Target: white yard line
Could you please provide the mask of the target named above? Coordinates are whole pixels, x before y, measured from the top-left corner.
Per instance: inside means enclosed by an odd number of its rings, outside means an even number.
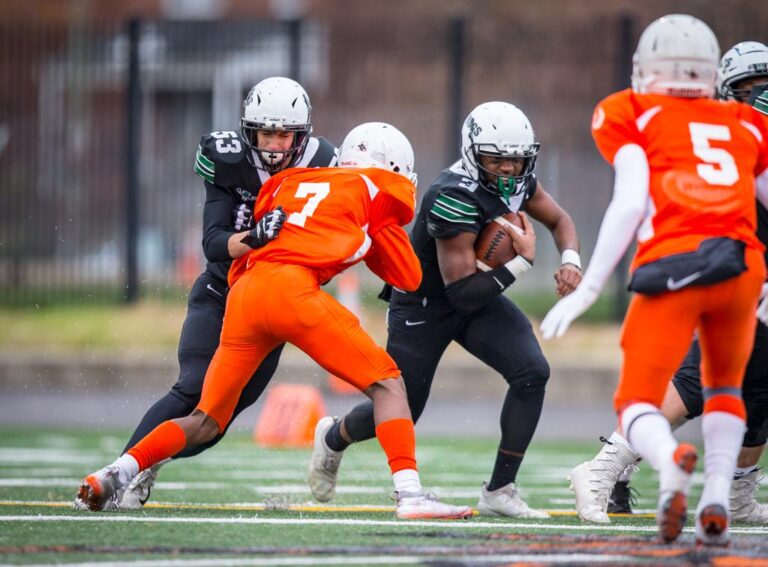
[[[334,565],[373,565],[418,564],[428,561],[443,561],[450,562],[459,561],[463,564],[479,563],[486,564],[491,562],[508,564],[535,560],[536,564],[543,562],[547,564],[581,562],[588,563],[616,563],[626,560],[626,556],[616,555],[564,554],[530,554],[465,556],[451,555],[399,556],[328,556],[316,555],[309,557],[274,557],[270,558],[204,559],[151,560],[90,562],[86,563],[56,563],[70,567],[138,567],[187,566],[198,567],[215,566],[230,567],[253,566],[273,566]],[[43,567],[48,563],[38,565],[27,565],[27,567]]]
[[[657,529],[656,525],[640,526],[572,525],[564,524],[488,522],[470,520],[460,521],[443,520],[439,521],[379,520],[321,518],[263,518],[159,517],[143,517],[100,514],[89,514],[85,515],[0,515],[0,522],[26,523],[49,522],[92,522],[206,524],[267,525],[298,525],[355,526],[451,528],[476,529],[494,529],[501,530],[524,529],[572,531],[593,531],[655,533]],[[730,531],[734,534],[768,535],[768,527],[732,527]],[[694,527],[684,528],[684,532],[693,533]]]

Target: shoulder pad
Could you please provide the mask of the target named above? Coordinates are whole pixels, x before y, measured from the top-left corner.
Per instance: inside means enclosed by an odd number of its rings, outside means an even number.
[[[207,182],[223,186],[228,186],[232,183],[236,183],[239,178],[243,176],[245,171],[253,169],[247,161],[245,153],[247,149],[239,133],[234,131],[217,131],[202,136],[196,153],[194,171]]]
[[[474,192],[468,190],[464,187],[450,183],[451,179],[445,179],[442,174],[432,189],[437,193],[429,209],[429,216],[431,221],[452,226],[462,226],[467,228],[477,226],[481,221],[481,207]],[[450,177],[457,177],[451,173]]]
[[[334,167],[337,165],[338,149],[326,139],[321,137],[316,138],[312,137],[309,141],[302,159],[296,165],[296,167]]]

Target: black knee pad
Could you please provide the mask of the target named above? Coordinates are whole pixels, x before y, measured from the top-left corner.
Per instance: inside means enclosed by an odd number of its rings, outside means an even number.
[[[505,374],[504,377],[510,387],[522,393],[528,392],[533,395],[538,392],[544,391],[550,375],[550,368],[548,363],[544,357],[540,356],[521,362],[516,362],[518,367],[515,372]]]

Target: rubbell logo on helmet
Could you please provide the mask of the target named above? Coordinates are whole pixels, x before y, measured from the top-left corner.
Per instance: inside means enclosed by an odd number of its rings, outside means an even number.
[[[734,84],[742,80],[757,77],[764,77],[768,83],[768,46],[762,43],[754,41],[746,41],[735,45],[724,54],[720,62],[717,73],[717,92],[719,97],[723,99],[734,99],[746,101],[750,94],[751,89],[734,89]]]
[[[311,134],[311,107],[308,95],[301,85],[295,81],[282,77],[271,77],[261,81],[253,87],[244,101],[241,122],[241,132],[244,142],[250,151],[246,153],[248,160],[256,167],[274,173],[292,165],[300,160],[305,150]],[[295,132],[291,147],[285,151],[276,151],[258,147],[258,136],[258,130]]]
[[[365,168],[372,167],[389,170],[400,174],[409,179],[415,185],[417,181],[417,177],[414,171],[414,154],[411,144],[405,135],[395,127],[389,124],[380,122],[369,122],[355,127],[349,132],[340,146],[339,167]]]
[[[506,199],[524,190],[526,179],[533,173],[540,146],[535,140],[534,131],[526,115],[514,105],[504,102],[493,101],[481,104],[468,115],[463,124],[461,154],[462,163],[469,176],[475,180],[484,188],[490,191],[499,193]],[[523,162],[522,167],[518,174],[504,177],[483,168],[480,162],[480,155],[519,159]]]
[[[632,89],[640,94],[659,94],[682,97],[712,97],[714,93],[716,74],[720,52],[716,37],[708,25],[693,16],[680,14],[673,14],[662,17],[653,22],[643,31],[633,58]]]

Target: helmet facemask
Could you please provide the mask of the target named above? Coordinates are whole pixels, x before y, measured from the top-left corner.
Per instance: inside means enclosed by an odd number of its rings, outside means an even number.
[[[246,156],[250,164],[271,174],[277,173],[298,163],[303,155],[310,137],[311,129],[310,125],[271,127],[241,118],[241,135],[246,146],[250,151],[246,152]],[[290,148],[278,151],[258,146],[258,131],[277,132],[294,132],[293,140]]]
[[[506,203],[509,203],[510,198],[519,195],[525,188],[527,180],[534,171],[536,160],[540,146],[539,142],[528,145],[522,145],[514,147],[507,147],[500,149],[494,144],[472,144],[469,151],[472,155],[468,157],[473,161],[479,173],[478,180],[483,188],[490,191],[499,193]],[[500,159],[509,159],[522,160],[523,164],[517,175],[504,175],[499,172],[493,172],[482,165],[480,157],[482,155]],[[495,181],[489,181],[495,177]]]

